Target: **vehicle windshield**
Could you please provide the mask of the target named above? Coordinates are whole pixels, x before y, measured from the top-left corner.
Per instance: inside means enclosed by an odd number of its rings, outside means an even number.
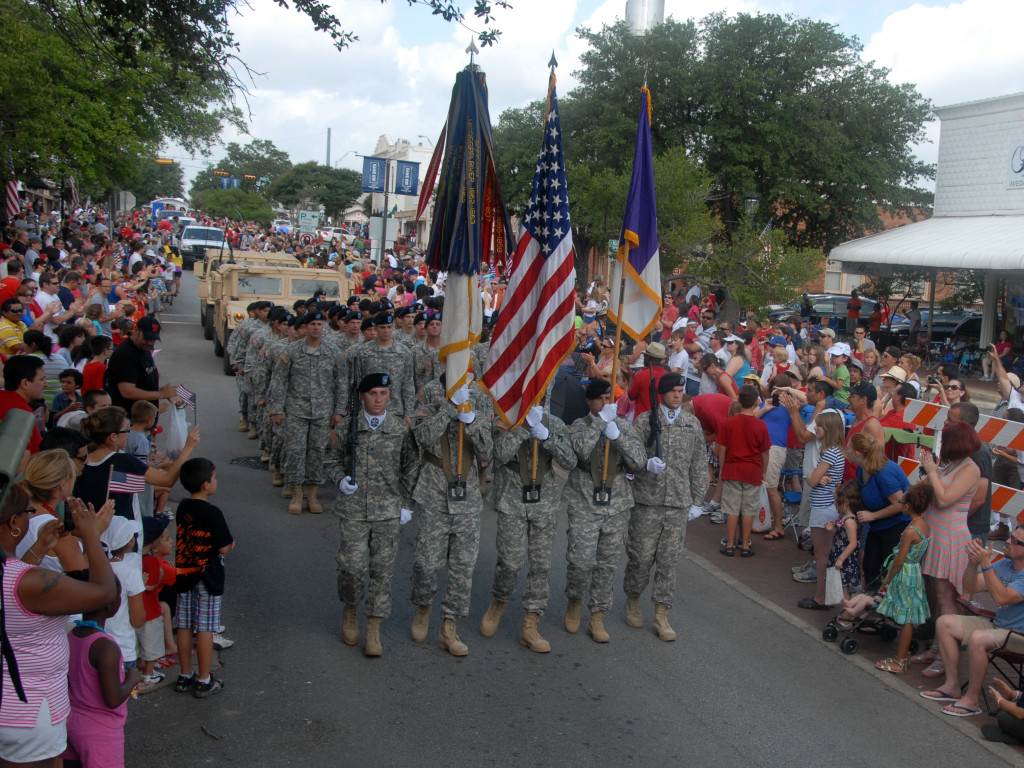
[[[324,291],[327,299],[335,299],[340,297],[340,287],[337,282],[317,280],[313,279],[292,279],[292,295],[299,297],[311,297],[318,291]]]
[[[182,240],[195,240],[209,242],[225,242],[225,237],[223,231],[214,228],[202,227],[190,227],[185,229],[182,235]]]
[[[281,295],[282,283],[282,279],[275,277],[264,277],[258,276],[238,275],[238,293],[250,295]]]

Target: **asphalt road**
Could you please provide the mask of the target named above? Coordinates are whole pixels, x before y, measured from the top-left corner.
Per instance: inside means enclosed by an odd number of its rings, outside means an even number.
[[[489,602],[494,561],[494,512],[486,509],[470,617],[459,625],[470,656],[456,660],[435,646],[440,613],[436,606],[427,643],[416,645],[408,635],[414,609],[408,598],[416,520],[403,528],[392,617],[383,624],[384,657],[372,660],[340,642],[340,608],[335,589],[336,523],[332,515],[291,517],[268,472],[230,461],[256,455],[255,443],[237,431],[235,386],[201,334],[193,274],[185,272],[182,297],[163,316],[163,350],[157,359],[163,382],[184,383],[197,392],[202,440],[196,453],[216,461],[219,492],[212,500],[224,510],[238,546],[229,557],[223,619],[235,647],[220,653],[225,691],[205,701],[161,689],[130,703],[126,739],[127,765],[154,768],[188,765],[305,766],[349,765],[430,766],[655,766],[806,766],[854,762],[861,765],[979,765],[1018,758],[1006,748],[980,744],[973,732],[854,657],[844,657],[806,625],[759,602],[698,557],[688,554],[679,567],[678,602],[669,616],[680,637],[675,643],[661,643],[648,629],[653,609],[645,595],[646,630],[626,628],[621,590],[606,622],[613,640],[605,646],[563,631],[565,525],[555,543],[550,612],[542,618],[541,632],[554,646],[550,655],[535,655],[517,644],[522,607],[513,601],[495,637],[480,637],[478,623]],[[328,508],[336,492],[326,488],[321,496]]]

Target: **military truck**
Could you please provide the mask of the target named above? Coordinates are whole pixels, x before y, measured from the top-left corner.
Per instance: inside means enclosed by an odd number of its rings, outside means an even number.
[[[324,269],[304,269],[289,263],[276,262],[248,263],[237,254],[234,262],[218,262],[205,280],[207,287],[206,307],[203,317],[205,329],[211,329],[215,354],[224,358],[223,371],[228,375],[234,375],[225,351],[232,332],[247,315],[246,308],[253,301],[266,300],[289,307],[296,299],[308,299],[318,292],[323,292],[325,300],[345,301],[349,294],[349,284],[345,273]]]
[[[229,249],[208,250],[202,262],[197,262],[194,269],[197,280],[197,295],[200,301],[200,321],[204,328],[204,337],[209,340],[215,339],[213,317],[207,318],[207,306],[220,299],[222,278],[219,268],[221,264],[251,265],[272,264],[294,267],[299,263],[293,255],[284,253],[270,253],[243,251],[239,252]]]

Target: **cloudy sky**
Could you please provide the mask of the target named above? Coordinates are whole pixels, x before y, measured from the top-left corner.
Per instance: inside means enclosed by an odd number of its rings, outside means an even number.
[[[256,78],[248,98],[251,138],[270,139],[296,162],[325,159],[327,127],[332,128],[331,162],[361,171],[358,154],[371,154],[381,133],[429,144],[420,135],[435,140],[445,119],[455,73],[467,63],[466,47],[472,35],[466,28],[447,23],[401,0],[327,0],[345,27],[359,35],[359,41],[341,53],[300,14],[279,8],[270,0],[251,0],[251,6],[233,22],[243,60],[263,75]],[[1024,48],[1016,39],[1024,25],[1024,0],[918,0],[666,0],[666,17],[698,18],[715,11],[786,13],[833,22],[842,33],[859,38],[865,47],[864,57],[890,69],[893,82],[910,82],[938,106],[1024,91]],[[513,11],[498,11],[495,26],[503,32],[500,42],[477,56],[488,78],[492,121],[507,107],[523,105],[545,93],[548,61],[553,48],[559,61],[559,93],[571,90],[583,45],[573,34],[578,26],[597,28],[624,16],[625,0],[511,0]],[[192,177],[203,158],[192,161],[171,150]],[[917,148],[922,158],[934,163],[938,148],[933,144]],[[232,132],[224,140],[249,141]],[[930,128],[933,141],[938,139],[937,122]],[[472,0],[459,3],[469,9]]]

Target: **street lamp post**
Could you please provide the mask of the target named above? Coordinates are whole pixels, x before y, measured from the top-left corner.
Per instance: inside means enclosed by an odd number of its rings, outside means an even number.
[[[753,216],[757,212],[761,199],[755,190],[751,190],[743,197],[744,212],[748,217]]]
[[[338,168],[342,161],[350,154],[353,154],[357,151],[353,150],[350,150],[345,153],[337,160],[334,163],[334,168]]]
[[[416,137],[424,139],[429,143],[431,147],[434,147],[434,142],[428,137],[424,135],[421,134]]]

